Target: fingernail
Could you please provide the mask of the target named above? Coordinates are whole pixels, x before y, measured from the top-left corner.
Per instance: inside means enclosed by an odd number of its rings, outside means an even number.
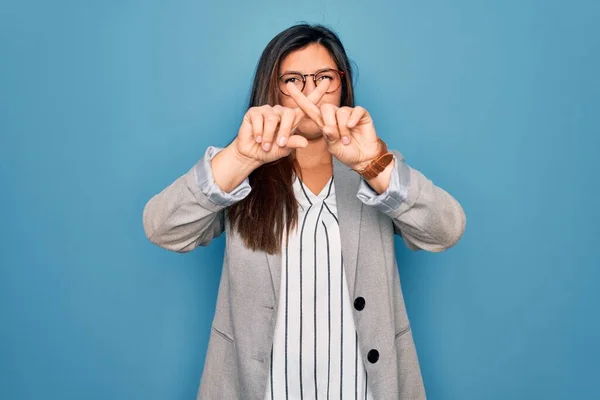
[[[348,145],[350,142],[350,138],[346,136],[343,136],[341,140],[344,145]]]
[[[284,137],[280,137],[278,143],[279,141],[279,146],[283,147],[284,145],[285,147],[286,142],[286,138]]]
[[[255,137],[255,141],[258,143],[261,143],[262,141],[262,136],[259,135]]]
[[[269,143],[264,143],[263,146],[264,151],[269,151],[271,147],[271,144]]]

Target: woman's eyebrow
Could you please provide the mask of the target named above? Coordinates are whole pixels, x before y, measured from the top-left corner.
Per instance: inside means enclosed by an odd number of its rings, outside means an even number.
[[[317,73],[325,70],[329,70],[338,69],[336,68],[327,66],[316,70],[314,73]],[[296,74],[303,74],[302,72],[293,70],[287,70],[283,72],[279,75],[295,73]]]

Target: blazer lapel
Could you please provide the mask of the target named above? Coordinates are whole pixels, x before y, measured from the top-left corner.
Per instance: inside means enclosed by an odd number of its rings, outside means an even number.
[[[357,194],[361,180],[360,176],[338,160],[334,158],[334,180],[341,241],[343,262],[350,296],[354,296],[358,255],[360,229],[363,203],[357,198]]]
[[[359,187],[361,177],[349,168],[334,158],[334,180],[342,250],[342,254],[346,277],[350,295],[353,296],[354,292],[357,265],[359,242],[359,236],[363,203],[356,197]],[[282,264],[282,258],[281,254],[269,254],[265,253],[270,272],[274,294],[274,298],[277,300],[279,296]]]
[[[281,270],[282,254],[271,254],[265,253],[269,267],[272,283],[274,294],[274,298],[276,302],[279,296],[281,276]]]

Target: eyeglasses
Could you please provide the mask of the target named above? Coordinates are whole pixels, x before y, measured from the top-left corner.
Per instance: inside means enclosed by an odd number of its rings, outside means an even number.
[[[332,69],[324,69],[312,74],[302,74],[298,72],[292,72],[283,74],[278,77],[279,83],[279,89],[285,96],[290,96],[289,92],[286,85],[291,82],[302,92],[305,87],[307,77],[312,77],[316,87],[320,83],[326,80],[330,80],[330,85],[326,93],[333,93],[341,86],[342,80],[345,75],[344,71]]]

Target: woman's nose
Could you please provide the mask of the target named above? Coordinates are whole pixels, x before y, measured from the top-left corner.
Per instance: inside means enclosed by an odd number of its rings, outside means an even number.
[[[309,78],[309,79],[306,80],[305,86],[303,92],[307,97],[316,87],[315,82],[314,80]]]

